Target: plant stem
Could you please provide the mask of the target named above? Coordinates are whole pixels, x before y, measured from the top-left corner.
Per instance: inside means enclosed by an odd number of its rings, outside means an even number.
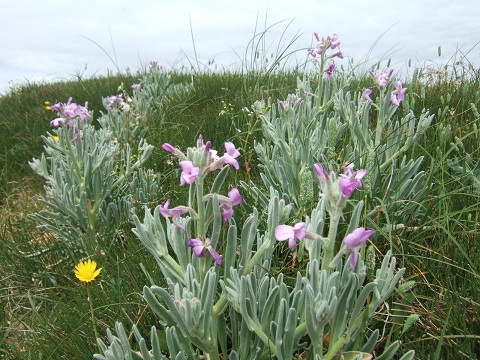
[[[383,105],[379,108],[378,113],[378,115],[375,134],[375,140],[374,144],[376,149],[380,145],[381,137],[384,125],[385,119],[385,106]],[[385,92],[383,89],[380,92],[380,104],[384,104]]]
[[[90,306],[91,317],[94,331],[95,337],[95,342],[99,337],[97,329],[96,320],[94,313],[93,302],[91,295],[90,288],[90,283],[87,282],[86,285],[87,293]]]
[[[336,211],[330,214],[330,221],[328,237],[328,243],[325,248],[324,257],[322,261],[321,270],[324,270],[328,268],[334,256],[335,246],[335,242],[337,233],[338,225],[340,219],[341,211]]]
[[[256,264],[267,248],[269,248],[272,246],[271,241],[271,239],[267,239],[261,246],[257,251],[255,254],[245,266],[243,273],[245,275],[249,273],[255,264]]]
[[[197,222],[197,237],[202,239],[205,240],[205,211],[203,203],[203,178],[199,177],[198,177],[195,182],[196,187],[197,203],[197,214],[198,218],[196,224]]]

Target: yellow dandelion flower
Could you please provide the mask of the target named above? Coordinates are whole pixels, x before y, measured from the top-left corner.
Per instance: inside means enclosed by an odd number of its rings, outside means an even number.
[[[75,266],[75,270],[74,271],[75,275],[79,280],[87,283],[90,282],[96,278],[99,274],[102,269],[103,268],[96,269],[97,264],[96,262],[89,259],[87,261],[81,262]]]
[[[59,137],[57,136],[53,136],[53,138],[55,142],[59,142]]]
[[[45,101],[44,104],[45,104],[45,108],[48,110],[51,110],[50,103],[49,101]]]

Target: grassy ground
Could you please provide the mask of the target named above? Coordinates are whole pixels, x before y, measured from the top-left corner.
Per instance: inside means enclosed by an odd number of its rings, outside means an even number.
[[[392,315],[389,321],[395,323],[397,314],[416,313],[420,317],[405,334],[395,334],[408,349],[415,349],[419,359],[472,359],[480,357],[480,259],[480,174],[479,133],[480,78],[470,71],[469,77],[457,77],[452,68],[450,73],[434,69],[419,69],[407,85],[409,94],[401,109],[418,113],[425,107],[437,115],[431,128],[416,146],[418,153],[433,161],[426,161],[433,184],[421,218],[415,219],[408,231],[398,234],[394,239],[394,251],[407,270],[406,280],[415,280],[416,284],[408,295],[395,296],[390,306]],[[89,101],[89,107],[97,116],[103,108],[100,98],[117,93],[118,86],[123,82],[126,88],[140,79],[138,74],[122,75],[42,85],[28,84],[18,87],[0,99],[0,309],[0,359],[88,359],[97,350],[94,344],[86,288],[73,277],[73,264],[58,246],[54,235],[38,230],[28,215],[41,209],[42,181],[32,173],[27,162],[41,153],[43,143],[39,136],[48,131],[52,113],[45,109],[45,102],[65,101],[71,96],[79,104]],[[176,147],[186,148],[200,133],[217,148],[227,139],[242,145],[242,165],[247,171],[235,176],[257,179],[259,174],[252,142],[261,136],[260,124],[241,110],[261,98],[283,99],[294,90],[298,73],[294,71],[265,73],[252,72],[241,73],[199,73],[194,76],[184,73],[172,73],[173,82],[193,82],[194,90],[183,102],[169,102],[158,117],[150,120],[146,138],[155,148],[149,166],[163,175],[172,170],[160,145],[174,138]],[[141,297],[142,286],[161,282],[160,273],[155,263],[126,227],[121,237],[105,256],[101,280],[91,289],[101,334],[118,320],[129,328],[135,323],[144,334],[157,321]],[[364,75],[353,82],[352,89],[361,89],[368,79]],[[161,191],[172,198],[172,188],[166,180]]]

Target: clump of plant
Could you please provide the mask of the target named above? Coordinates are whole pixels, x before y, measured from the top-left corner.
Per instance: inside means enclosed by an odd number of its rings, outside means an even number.
[[[390,252],[386,254],[380,267],[374,271],[374,264],[369,265],[374,274],[371,279],[367,279],[367,267],[361,254],[364,245],[375,232],[358,226],[363,207],[362,200],[354,205],[345,237],[339,246],[337,230],[352,193],[361,186],[366,170],[347,171],[339,176],[335,172],[326,173],[320,164],[314,164],[323,195],[310,215],[291,225],[292,205],[279,198],[278,192],[271,188],[268,206],[260,212],[255,208],[242,225],[236,225],[233,208],[244,201],[237,188],[222,190],[225,179],[231,167],[240,168],[236,159],[241,155],[233,144],[227,141],[222,157],[200,136],[195,147],[188,148],[186,153],[165,142],[163,148],[178,158],[181,169],[180,186],[190,186],[188,204],[170,207],[170,201],[153,209],[146,208],[143,221],[134,215],[134,233],[156,260],[167,283],[167,288],[157,286],[143,287],[144,298],[159,318],[164,339],[159,338],[159,329],[153,326],[150,336],[151,349],[134,325],[133,332],[138,344],[138,351],[131,345],[122,324],[116,323],[116,335],[108,331],[109,345],[97,339],[103,354],[94,355],[98,359],[177,359],[181,358],[196,359],[202,356],[208,359],[288,359],[297,356],[315,359],[354,358],[372,359],[374,355],[392,359],[401,345],[397,340],[382,351],[375,350],[380,338],[380,331],[368,328],[372,318],[395,289],[405,269],[396,269],[396,261]],[[309,254],[305,271],[299,271],[294,279],[287,281],[283,274],[272,275],[277,241],[287,241],[289,249],[295,249],[298,242],[303,242]],[[205,189],[206,178],[216,176],[209,190]],[[403,355],[402,359],[413,359],[413,350]],[[328,216],[330,220],[327,232],[324,221]]]
[[[189,85],[172,84],[169,74],[153,62],[141,82],[133,85],[133,97],[120,87],[121,93],[105,98],[103,102],[106,110],[97,120],[101,127],[97,128],[92,122],[93,114],[88,111],[88,102],[83,106],[76,104],[71,97],[66,103],[60,102],[49,107],[57,116],[50,124],[52,128],[51,132],[42,137],[45,143],[45,151],[39,159],[33,159],[30,165],[34,172],[46,180],[44,204],[46,208],[31,216],[40,222],[39,226],[55,233],[65,245],[63,249],[74,259],[104,252],[128,224],[136,208],[160,199],[160,178],[151,170],[144,167],[154,148],[143,138],[150,119],[157,112],[162,103],[175,96],[179,97],[184,96],[190,89]]]

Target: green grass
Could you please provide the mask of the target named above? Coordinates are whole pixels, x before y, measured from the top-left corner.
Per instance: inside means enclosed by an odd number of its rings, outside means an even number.
[[[407,270],[405,280],[416,280],[413,290],[394,297],[390,305],[392,316],[388,321],[397,322],[396,317],[416,313],[421,316],[404,335],[399,328],[390,338],[401,338],[406,349],[414,349],[420,359],[464,359],[480,357],[480,241],[480,194],[470,173],[457,174],[448,163],[456,156],[462,166],[470,165],[479,168],[479,134],[480,80],[474,73],[458,82],[452,74],[433,81],[426,69],[419,69],[415,77],[403,86],[409,87],[407,100],[402,104],[401,111],[429,109],[437,116],[421,142],[415,145],[415,153],[426,157],[423,170],[428,172],[432,185],[421,216],[412,220],[408,230],[394,235],[392,241],[396,255]],[[39,200],[43,193],[42,183],[28,167],[27,162],[41,153],[43,144],[40,138],[49,128],[52,113],[46,110],[44,102],[66,101],[70,96],[79,104],[89,101],[89,107],[97,116],[102,110],[101,98],[117,93],[118,86],[123,82],[127,91],[131,83],[138,83],[139,74],[119,74],[115,76],[76,80],[51,84],[26,84],[0,98],[0,307],[4,309],[0,319],[0,359],[89,359],[96,350],[85,287],[73,278],[73,264],[53,235],[40,231],[27,216],[43,207]],[[252,142],[261,137],[260,123],[242,110],[262,98],[282,99],[295,90],[296,77],[302,75],[298,70],[272,71],[261,69],[249,72],[196,73],[193,79],[194,90],[185,100],[168,102],[157,116],[148,120],[146,138],[156,148],[148,166],[166,177],[162,191],[167,197],[180,198],[186,195],[174,192],[177,187],[169,175],[174,169],[160,145],[165,141],[184,149],[201,133],[217,149],[227,140],[233,141],[242,149],[242,168],[249,169],[248,173],[236,174],[236,180],[258,179],[259,172]],[[127,228],[102,259],[100,281],[93,283],[92,294],[100,333],[104,334],[118,319],[130,328],[135,323],[144,334],[157,321],[141,297],[142,286],[150,284],[150,278],[157,284],[163,283],[157,265]],[[191,83],[192,75],[184,72],[171,72],[174,83]],[[360,76],[352,82],[351,90],[364,89],[371,80],[366,76]],[[285,263],[292,262],[292,258],[282,258],[272,267],[291,274]],[[49,247],[50,251],[34,256],[37,252]],[[441,135],[444,128],[450,129],[446,135]],[[387,244],[378,246],[385,251]]]

